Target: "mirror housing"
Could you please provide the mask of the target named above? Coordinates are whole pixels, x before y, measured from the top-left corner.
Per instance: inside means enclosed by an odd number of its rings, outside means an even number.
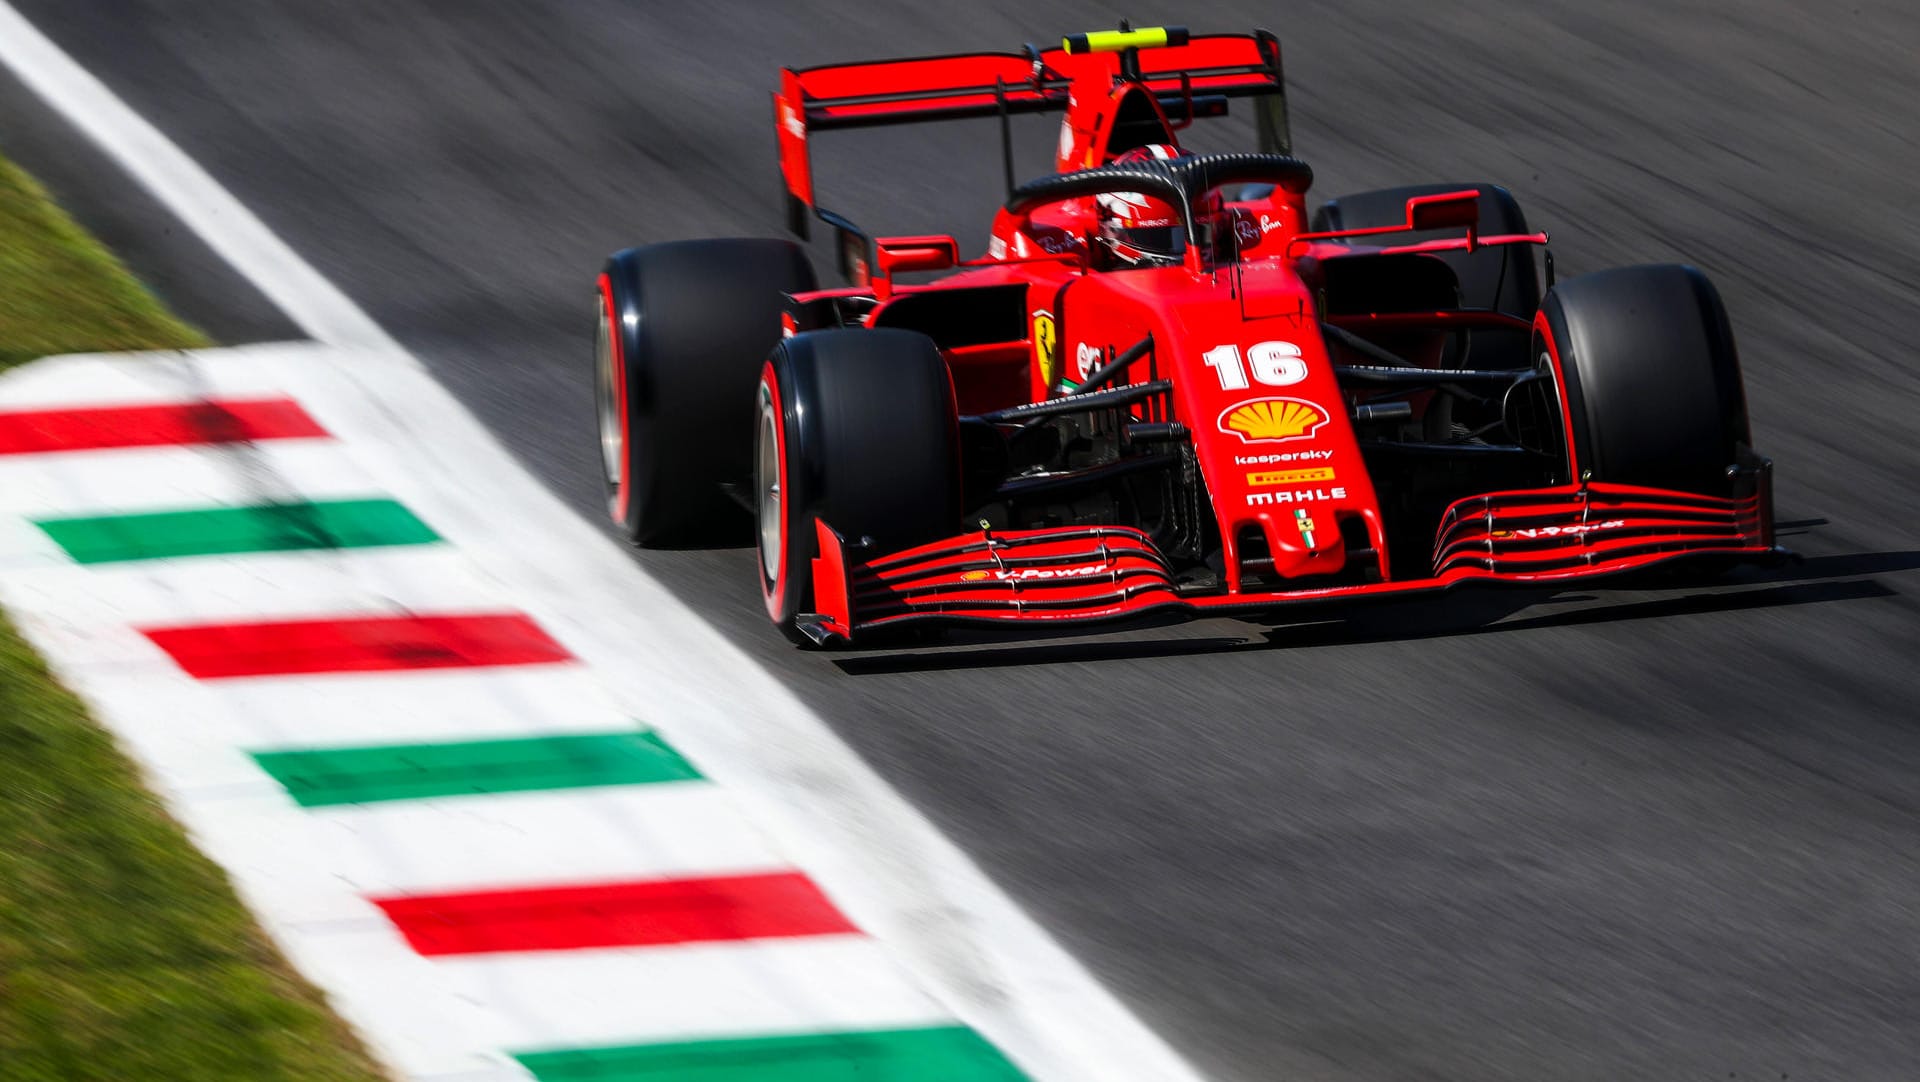
[[[1478,227],[1480,215],[1479,191],[1471,189],[1409,197],[1405,205],[1405,220],[1400,224],[1373,226],[1296,234],[1290,239],[1286,251],[1290,256],[1297,245],[1323,240],[1342,240],[1408,232],[1440,231],[1465,228],[1464,248],[1470,252],[1479,247]],[[1450,242],[1432,241],[1423,243],[1457,249],[1461,243],[1456,239]],[[1389,246],[1401,250],[1411,250],[1416,246],[1405,241]],[[1504,243],[1520,238],[1502,238]]]
[[[951,235],[878,238],[876,242],[877,252],[875,274],[888,277],[897,272],[936,271],[955,267],[960,260],[957,240]]]
[[[877,238],[874,243],[875,253],[870,282],[876,297],[884,298],[892,294],[892,277],[897,272],[936,271],[955,267],[960,261],[958,242],[952,235],[917,236]]]
[[[1471,231],[1477,230],[1479,222],[1479,193],[1473,189],[1411,197],[1406,202],[1407,230],[1418,231],[1465,228]]]

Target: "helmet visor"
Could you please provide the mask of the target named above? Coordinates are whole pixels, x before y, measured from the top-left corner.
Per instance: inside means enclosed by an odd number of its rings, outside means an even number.
[[[1184,232],[1179,226],[1159,226],[1120,229],[1120,239],[1130,246],[1147,254],[1163,256],[1178,256],[1184,251]]]

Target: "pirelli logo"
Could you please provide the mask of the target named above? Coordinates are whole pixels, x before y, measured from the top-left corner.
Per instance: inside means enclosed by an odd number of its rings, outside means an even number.
[[[1260,487],[1327,482],[1335,480],[1335,471],[1331,468],[1314,468],[1284,471],[1252,472],[1247,474],[1247,485],[1254,487]]]

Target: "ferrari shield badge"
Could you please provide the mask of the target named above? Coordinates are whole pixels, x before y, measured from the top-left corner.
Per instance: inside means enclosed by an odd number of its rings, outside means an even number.
[[[1042,384],[1049,389],[1055,388],[1059,372],[1059,345],[1056,322],[1052,314],[1044,310],[1037,310],[1032,313],[1031,337],[1036,361],[1039,367]]]

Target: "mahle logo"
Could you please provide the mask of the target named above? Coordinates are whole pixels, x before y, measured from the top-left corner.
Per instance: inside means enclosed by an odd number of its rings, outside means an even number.
[[[1220,430],[1237,435],[1246,443],[1275,442],[1309,437],[1328,420],[1327,414],[1312,403],[1290,398],[1265,398],[1242,403],[1223,412],[1218,422]]]
[[[1313,488],[1313,489],[1250,493],[1246,495],[1246,505],[1251,506],[1266,506],[1307,503],[1334,500],[1345,500],[1349,497],[1345,486],[1336,486],[1330,489]]]

